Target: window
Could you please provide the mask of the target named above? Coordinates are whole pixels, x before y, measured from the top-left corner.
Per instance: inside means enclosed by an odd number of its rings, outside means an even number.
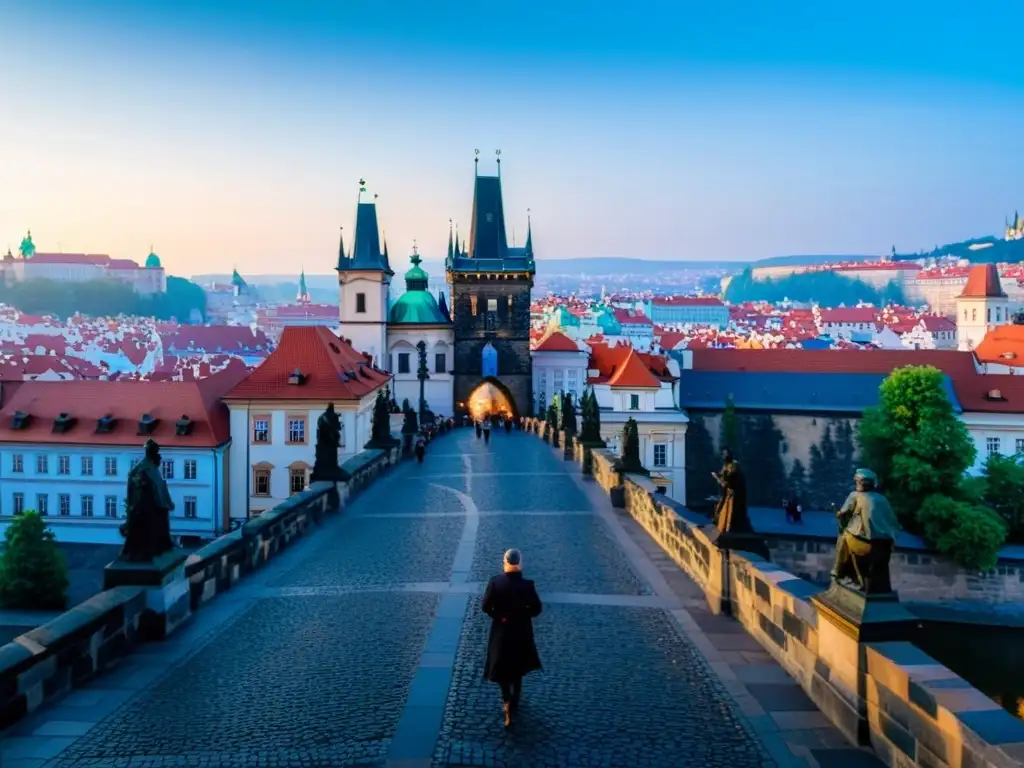
[[[398,353],[398,373],[403,374],[408,374],[410,371],[410,353]]]
[[[986,446],[988,456],[999,454],[1001,451],[1001,439],[997,437],[990,437],[986,439]]]
[[[174,460],[165,460],[161,462],[161,472],[164,479],[169,480],[174,479]]]
[[[498,305],[497,299],[487,299],[487,312],[497,312],[497,303]]]
[[[270,470],[263,468],[253,469],[253,495],[258,496],[270,496]]]
[[[41,455],[37,455],[36,470],[38,474],[48,474],[48,456],[44,454],[39,454]]]
[[[629,409],[632,410],[639,410],[639,402],[640,398],[638,394],[630,394]]]
[[[991,323],[992,319],[992,312],[991,308],[987,308],[986,313],[986,318],[987,322]]]
[[[478,313],[478,297],[474,295],[470,297],[471,308],[471,312],[474,317],[476,317]]]
[[[70,516],[70,494],[62,493],[58,494],[59,506],[59,514],[62,516]]]
[[[564,374],[562,370],[557,370],[553,372],[553,385],[554,390],[559,391],[563,390],[564,380]]]
[[[305,443],[306,439],[306,419],[303,417],[289,417],[288,422],[288,443]]]
[[[70,456],[66,455],[62,455],[58,457],[58,475],[70,475]]]
[[[652,447],[654,448],[654,467],[667,467],[667,444],[656,444]]]
[[[24,494],[20,492],[15,492],[12,496],[13,515],[19,515],[23,513],[24,509]]]
[[[114,518],[118,517],[118,510],[117,497],[112,495],[106,495],[104,501],[104,509],[106,517]]]
[[[93,495],[83,495],[81,498],[81,515],[84,517],[93,517]]]
[[[366,313],[366,293],[356,293],[356,313]]]
[[[81,459],[81,474],[84,476],[89,476],[93,475],[93,458],[89,456],[83,456]]]
[[[1020,454],[1024,453],[1024,439],[1020,438],[1017,438],[1015,444],[1015,453]]]
[[[578,370],[574,369],[570,369],[567,373],[567,379],[569,388],[575,389],[577,385],[578,377]]]
[[[12,473],[24,473],[24,463],[22,454],[13,454],[12,457],[11,469]]]
[[[300,469],[291,469],[289,475],[290,489],[290,493],[292,496],[305,490],[306,484],[306,473],[305,469],[298,468]]]
[[[269,437],[269,417],[258,416],[260,417],[253,417],[252,426],[253,435],[252,440],[253,443],[266,443],[270,442]]]
[[[446,373],[446,353],[435,353],[435,373],[441,374]]]
[[[36,511],[42,516],[48,516],[48,494],[37,494],[36,501]]]
[[[107,456],[104,461],[104,472],[106,476],[111,477],[117,476],[118,471],[117,464],[117,457]]]
[[[186,518],[195,519],[197,516],[197,497],[193,496],[186,496],[184,499],[184,515]]]
[[[189,480],[195,480],[197,477],[197,461],[193,459],[184,460],[184,479]]]

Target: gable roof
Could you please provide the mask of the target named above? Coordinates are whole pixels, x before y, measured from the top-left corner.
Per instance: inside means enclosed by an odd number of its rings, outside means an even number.
[[[151,437],[162,446],[186,448],[211,448],[230,440],[229,412],[220,399],[224,392],[238,382],[239,376],[236,371],[217,375],[198,381],[29,381],[21,384],[0,410],[0,443],[25,443],[138,446],[140,450],[146,439]],[[66,431],[54,432],[54,421],[63,414],[74,420]],[[152,432],[140,435],[139,422],[145,414],[153,420]],[[188,434],[177,435],[176,423],[186,416],[192,425]],[[20,429],[13,428],[15,413],[29,414],[28,425]],[[100,418],[113,417],[109,431],[97,433],[97,425]]]
[[[565,334],[555,330],[548,333],[540,340],[533,351],[536,352],[582,352],[577,344]]]
[[[996,263],[986,263],[972,266],[968,275],[968,279],[962,292],[957,298],[1006,298],[1006,294],[1002,289]]]
[[[387,384],[391,378],[390,374],[379,370],[372,365],[365,355],[355,350],[349,342],[336,336],[330,329],[322,326],[289,326],[284,328],[277,347],[266,360],[224,396],[230,400],[311,400],[319,403],[336,401],[358,400]],[[288,383],[295,371],[301,373],[301,383]]]
[[[1024,326],[1014,324],[998,325],[987,332],[985,336],[975,349],[975,354],[980,361],[988,363],[996,363],[1008,366],[1024,366]]]
[[[667,358],[663,356],[637,352],[630,344],[611,346],[604,342],[588,341],[591,351],[589,362],[589,369],[598,371],[598,375],[588,379],[589,383],[604,383],[623,388],[649,388],[660,387],[662,382],[673,382],[675,378],[668,369]]]
[[[617,367],[607,383],[613,388],[652,388],[657,389],[661,387],[661,381],[653,375],[649,368],[631,346],[623,362]]]

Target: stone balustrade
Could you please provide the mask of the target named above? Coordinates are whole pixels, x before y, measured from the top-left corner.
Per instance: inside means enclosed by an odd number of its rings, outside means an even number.
[[[800,685],[818,707],[854,744],[869,745],[886,765],[1008,768],[1024,764],[1024,723],[909,642],[858,642],[819,609],[811,599],[824,589],[757,555],[718,547],[706,518],[657,493],[647,477],[619,473],[615,455],[605,450],[591,450],[592,474],[599,486],[611,495],[623,488],[626,511],[703,590],[713,612],[729,612]],[[577,452],[577,461],[583,465],[583,452]]]
[[[184,619],[247,575],[259,569],[295,541],[313,530],[325,516],[341,510],[350,498],[400,459],[398,450],[365,450],[341,466],[343,481],[317,483],[188,556],[180,573],[180,589],[189,596],[174,608],[187,613],[172,620],[153,616],[152,602],[147,600],[147,587],[119,586],[102,592],[0,648],[0,728],[4,728],[110,668],[147,638],[146,625],[155,623],[175,628],[180,627]]]

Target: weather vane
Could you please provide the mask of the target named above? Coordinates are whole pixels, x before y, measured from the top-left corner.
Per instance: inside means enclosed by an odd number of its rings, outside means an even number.
[[[480,152],[480,150],[475,148],[474,153],[477,156],[479,156]]]
[[[360,188],[360,192],[366,192],[366,183],[365,179],[361,178],[360,177],[359,184]]]
[[[495,151],[496,156],[500,158],[501,152],[500,148]]]
[[[418,255],[418,249],[417,240],[415,237],[413,240],[413,253],[414,255]]]

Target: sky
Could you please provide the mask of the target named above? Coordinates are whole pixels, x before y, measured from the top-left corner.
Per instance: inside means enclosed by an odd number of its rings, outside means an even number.
[[[450,219],[469,232],[474,151],[480,149],[480,173],[495,173],[495,150],[500,150],[508,232],[522,245],[529,211],[537,258],[598,257],[748,260],[783,254],[907,252],[1001,231],[1004,218],[1024,206],[1024,71],[1018,59],[1017,2],[773,0],[605,2],[338,0],[36,0],[0,5],[0,180],[0,248],[15,249],[29,227],[40,251],[93,252],[143,260],[152,245],[172,274],[330,272],[336,261],[339,226],[351,236],[360,178],[376,198],[393,265],[401,265],[415,242],[426,259],[443,258]]]

